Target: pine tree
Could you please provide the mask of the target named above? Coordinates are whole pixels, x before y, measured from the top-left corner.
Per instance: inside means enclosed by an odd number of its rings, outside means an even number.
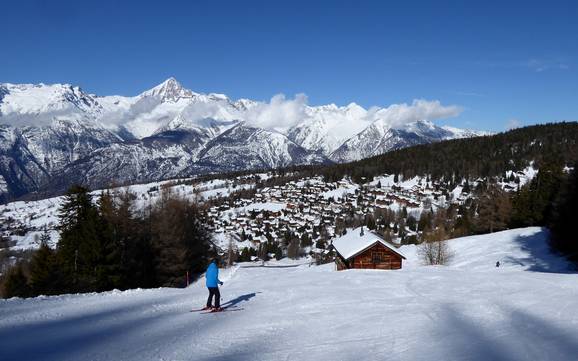
[[[493,232],[505,229],[508,225],[510,221],[512,205],[509,196],[498,184],[491,183],[485,191],[479,195],[479,199],[477,223],[477,228],[479,232]]]
[[[166,192],[153,208],[150,216],[151,228],[151,242],[155,252],[154,259],[157,284],[163,286],[181,286],[187,271],[193,276],[202,273],[205,269],[211,256],[210,247],[212,243],[210,234],[201,221],[201,214],[196,204]]]
[[[154,253],[152,245],[152,208],[148,207],[148,212],[143,215],[137,216],[134,204],[136,198],[128,192],[120,193],[115,225],[117,229],[117,241],[120,245],[120,268],[122,276],[121,283],[123,288],[146,287],[150,287],[157,286],[154,273]]]
[[[564,178],[561,167],[556,165],[544,165],[539,171],[535,178],[529,184],[525,186],[517,193],[512,201],[513,205],[512,226],[515,227],[538,226],[544,226],[548,225],[553,214],[553,206],[555,203],[556,197],[560,190],[561,185]]]
[[[365,224],[369,230],[374,230],[376,227],[375,219],[374,219],[373,215],[369,214],[367,214],[365,220]]]
[[[550,225],[552,233],[552,243],[555,248],[569,256],[569,258],[578,263],[578,238],[576,230],[576,215],[578,215],[578,163],[576,163],[571,173],[565,181],[558,196],[554,206],[552,218]]]
[[[313,245],[313,243],[308,234],[307,233],[303,233],[301,237],[301,239],[300,244],[302,248],[306,248],[309,247]]]
[[[47,241],[51,238],[46,230],[42,234],[40,241],[41,241],[40,247],[34,254],[30,263],[30,287],[32,295],[49,295],[58,294],[62,292],[61,278],[56,263],[54,251],[49,246]]]
[[[252,249],[248,247],[244,247],[241,251],[241,253],[239,259],[240,262],[250,262],[253,255]]]
[[[426,211],[421,213],[420,218],[418,224],[418,231],[422,232],[427,231],[431,229],[431,221],[432,217],[431,212]]]
[[[121,257],[124,250],[123,234],[119,228],[118,220],[127,221],[131,217],[124,214],[119,214],[119,210],[116,206],[114,196],[108,191],[101,194],[97,202],[99,215],[98,224],[99,235],[101,250],[100,262],[97,266],[97,273],[96,288],[99,290],[107,290],[115,288],[123,289],[125,285],[123,281],[123,271],[121,265]]]
[[[101,262],[103,254],[102,246],[99,237],[99,215],[87,188],[79,186],[73,186],[66,194],[59,212],[60,220],[60,239],[57,250],[57,257],[67,284],[68,291],[77,292],[83,292],[96,290],[98,281],[98,266]]]
[[[24,266],[21,262],[15,265],[8,271],[3,284],[2,291],[2,297],[5,298],[19,297],[24,298],[31,296],[31,292],[30,288],[28,284],[28,280],[24,272]]]
[[[417,222],[416,218],[412,215],[411,215],[407,217],[407,227],[411,230],[415,232],[416,230],[417,232]]]

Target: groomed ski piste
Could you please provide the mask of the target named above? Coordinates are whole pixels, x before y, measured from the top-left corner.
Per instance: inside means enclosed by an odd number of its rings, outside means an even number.
[[[359,270],[335,271],[335,265],[309,266],[305,260],[270,262],[263,267],[260,263],[244,263],[220,272],[225,283],[221,290],[222,304],[242,309],[237,312],[202,314],[188,311],[204,306],[207,294],[203,279],[185,289],[163,289],[114,291],[97,294],[69,295],[0,301],[0,360],[360,360],[576,360],[578,353],[578,276],[566,261],[550,252],[546,243],[548,235],[545,229],[532,227],[450,240],[449,244],[455,255],[449,266],[424,266],[420,264],[415,246],[404,246],[399,250],[408,258],[400,271]]]

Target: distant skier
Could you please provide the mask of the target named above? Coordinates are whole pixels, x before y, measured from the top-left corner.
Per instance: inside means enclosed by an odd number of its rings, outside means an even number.
[[[205,309],[210,309],[213,311],[221,311],[220,302],[220,294],[219,290],[218,285],[223,285],[223,282],[220,281],[218,277],[219,270],[218,269],[218,259],[214,258],[211,262],[206,271],[205,277],[206,279],[206,285],[209,291],[209,295]],[[212,301],[213,296],[215,297],[214,308],[212,305]]]
[[[497,260],[496,265],[497,268],[500,267],[500,262],[498,261]]]

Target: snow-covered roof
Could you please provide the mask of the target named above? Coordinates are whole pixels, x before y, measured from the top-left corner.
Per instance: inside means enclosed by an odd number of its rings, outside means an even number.
[[[406,259],[400,252],[390,245],[378,235],[368,230],[364,229],[364,235],[360,236],[361,228],[350,230],[344,235],[334,240],[332,244],[337,251],[343,258],[348,259],[373,245],[377,242],[382,244],[389,249],[403,258]]]

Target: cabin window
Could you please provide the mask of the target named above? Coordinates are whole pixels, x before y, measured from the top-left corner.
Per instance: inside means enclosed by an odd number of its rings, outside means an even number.
[[[382,261],[382,254],[377,252],[373,252],[372,255],[372,262],[375,263],[381,263]]]

